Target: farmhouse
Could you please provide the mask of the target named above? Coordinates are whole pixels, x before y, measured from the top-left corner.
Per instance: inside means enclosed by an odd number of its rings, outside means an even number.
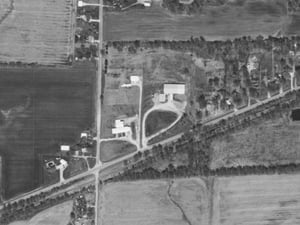
[[[131,131],[131,127],[130,126],[126,126],[124,122],[124,120],[116,120],[115,123],[115,128],[112,129],[112,134],[113,134],[117,137],[123,136],[127,136]]]
[[[164,84],[164,94],[185,94],[185,85],[183,84]]]
[[[139,83],[140,79],[140,77],[138,76],[130,76],[130,80],[132,85],[134,85],[135,83],[135,85]]]
[[[121,85],[121,87],[129,87],[127,88],[134,86],[135,85],[139,85],[140,79],[140,77],[138,76],[130,76],[130,82],[131,83],[127,84],[126,83]]]
[[[63,169],[63,170],[67,168],[68,164],[66,160],[62,159],[61,160],[60,158],[59,163],[60,164],[56,165],[56,169],[59,170],[59,169]]]

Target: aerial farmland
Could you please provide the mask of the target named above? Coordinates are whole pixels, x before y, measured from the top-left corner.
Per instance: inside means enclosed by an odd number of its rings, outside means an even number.
[[[300,207],[299,200],[300,194],[299,192],[300,188],[299,175],[274,175],[272,176],[254,176],[236,177],[220,178],[215,180],[213,191],[214,198],[213,203],[213,219],[212,224],[217,225],[223,225],[240,224],[238,225],[259,224],[265,225],[270,224],[279,224],[294,225],[300,223],[299,212]]]
[[[52,1],[44,0],[21,0],[15,1],[11,0],[7,1],[5,0],[0,2],[0,46],[1,50],[0,55],[0,61],[3,63],[15,62],[30,63],[34,63],[46,65],[61,64],[68,62],[68,57],[73,55],[73,43],[74,39],[72,30],[73,22],[73,0],[67,0],[63,1],[57,0]]]
[[[39,169],[38,158],[39,154],[56,154],[60,149],[60,144],[73,144],[80,135],[80,132],[89,127],[92,127],[94,122],[94,109],[93,105],[95,72],[93,67],[77,67],[72,69],[30,68],[26,69],[22,68],[2,68],[0,71],[0,90],[2,98],[0,99],[1,119],[1,123],[0,128],[1,132],[0,139],[1,153],[5,155],[6,165],[5,173],[7,179],[5,183],[6,194],[10,197],[16,194],[28,191],[41,185],[39,178]]]
[[[154,1],[151,8],[138,9],[134,8],[126,11],[116,12],[112,12],[108,11],[105,15],[105,39],[110,41],[115,40],[187,40],[192,36],[202,36],[209,40],[224,40],[242,36],[257,36],[260,34],[265,36],[274,35],[279,32],[284,33],[295,33],[295,24],[290,27],[290,20],[294,16],[288,17],[286,7],[286,0],[272,0],[254,1],[250,0],[234,1],[218,1],[226,3],[220,6],[209,6],[205,7],[198,13],[190,15],[175,14],[162,7],[162,2],[168,2],[166,0],[162,1]]]

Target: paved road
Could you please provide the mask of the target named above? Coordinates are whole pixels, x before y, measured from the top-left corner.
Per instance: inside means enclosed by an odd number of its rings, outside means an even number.
[[[102,72],[103,58],[101,52],[103,45],[103,0],[100,0],[99,13],[99,49],[98,47],[99,53],[98,67],[97,86],[96,107],[97,107],[96,111],[97,115],[96,124],[97,122],[96,128],[97,126],[97,147],[96,145],[97,150],[96,159],[97,165],[101,166],[102,164],[100,160],[100,141],[101,137],[100,133],[101,129],[101,100],[100,96],[102,91],[102,82],[101,84],[102,78]],[[101,219],[100,221],[99,215],[100,217],[99,208],[99,191],[100,193],[99,186],[99,171],[94,171],[95,177],[95,193],[96,197],[95,206],[95,225],[100,225]]]

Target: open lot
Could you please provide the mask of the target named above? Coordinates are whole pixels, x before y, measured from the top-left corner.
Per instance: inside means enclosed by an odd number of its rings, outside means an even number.
[[[27,0],[9,1],[5,0],[0,2],[0,50],[0,62],[17,62],[47,64],[51,64],[64,63],[68,60],[68,56],[73,54],[73,36],[72,32],[73,2],[72,0],[54,0],[50,1],[46,0]]]
[[[287,119],[277,119],[275,120],[267,121],[259,124],[253,125],[248,128],[233,133],[213,141],[212,144],[211,168],[229,167],[251,165],[273,165],[293,163],[300,163],[300,123],[290,121]]]
[[[224,39],[242,36],[258,36],[259,34],[267,36],[274,34],[281,30],[288,33],[296,26],[288,26],[292,22],[287,17],[286,0],[244,0],[242,4],[228,4],[218,7],[206,7],[198,14],[192,16],[180,15],[176,15],[172,14],[160,6],[160,1],[154,1],[152,7],[143,9],[134,9],[124,12],[109,12],[105,13],[104,26],[105,31],[104,36],[105,40],[128,40],[145,39],[158,40],[162,39],[169,40],[184,40],[188,39],[192,36],[202,36],[208,39]],[[292,34],[297,31],[292,30]]]
[[[134,145],[126,141],[114,140],[110,141],[105,141],[101,142],[100,151],[100,160],[103,162],[107,162],[112,160],[126,155],[135,152],[137,149],[138,148]]]
[[[11,225],[65,225],[69,222],[70,218],[70,214],[72,210],[73,202],[74,201],[68,201],[50,208],[39,213],[29,220],[27,221],[18,221],[8,224]]]
[[[84,67],[76,67],[68,69],[34,68],[30,69],[20,68],[4,69],[0,69],[0,109],[2,113],[2,119],[0,127],[0,151],[5,156],[6,162],[6,191],[7,197],[10,197],[18,193],[30,190],[39,184],[38,172],[38,154],[53,154],[58,152],[60,144],[74,144],[82,130],[93,126],[94,118],[94,109],[93,105],[95,72],[93,67],[88,68]]]
[[[167,127],[173,123],[177,118],[177,114],[173,112],[169,111],[161,111],[157,110],[152,112],[147,116],[146,123],[146,136],[150,136],[163,129]]]
[[[273,225],[278,224],[291,225],[300,224],[300,218],[299,216],[300,204],[299,200],[300,196],[300,175],[260,175],[258,176],[247,176],[218,178],[215,180],[213,194],[214,198],[213,203],[213,219],[212,224],[217,225],[230,225],[234,224],[245,225],[255,224],[266,225]]]
[[[207,224],[209,213],[209,204],[206,186],[204,181],[199,178],[193,178],[189,179],[176,179],[173,183],[166,180],[157,180],[130,182],[114,183],[109,184],[104,187],[103,197],[102,202],[103,208],[101,224],[106,224],[141,225],[139,224],[148,225],[156,224],[167,225],[182,225],[187,224],[187,220],[191,222],[190,224]]]

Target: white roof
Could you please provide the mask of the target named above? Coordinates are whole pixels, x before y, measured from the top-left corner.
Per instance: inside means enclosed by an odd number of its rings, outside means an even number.
[[[124,121],[122,120],[115,120],[115,126],[116,128],[120,128],[124,127]]]
[[[78,7],[80,7],[84,6],[84,2],[80,0],[78,2]]]
[[[185,94],[185,84],[164,84],[164,93],[167,94]]]
[[[139,82],[140,78],[139,76],[130,76],[130,79],[131,83],[135,83]]]
[[[82,132],[84,133],[81,133],[81,137],[87,137],[87,133],[86,132]]]
[[[112,131],[113,134],[125,133],[130,132],[131,128],[129,127],[116,127],[118,128],[113,128]]]
[[[70,146],[68,145],[61,145],[61,148],[60,146],[61,151],[69,151],[70,150]]]

